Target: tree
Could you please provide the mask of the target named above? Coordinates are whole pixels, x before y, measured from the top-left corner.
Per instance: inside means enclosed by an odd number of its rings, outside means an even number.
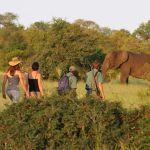
[[[100,32],[105,35],[108,36],[110,36],[112,34],[112,30],[110,28],[106,27],[100,27]]]
[[[48,30],[50,28],[50,24],[46,22],[40,21],[41,22],[36,22],[31,25],[30,28],[38,30]]]
[[[121,50],[130,51],[136,52],[140,52],[140,48],[141,42],[140,40],[131,35],[130,36],[125,38],[123,41],[122,45]]]
[[[8,50],[6,49],[13,50],[18,50],[18,49],[22,50],[26,48],[26,43],[25,43],[23,35],[24,27],[20,25],[16,25],[15,22],[17,20],[18,16],[16,14],[8,12],[7,12],[3,14],[0,14],[0,26],[1,24],[0,33],[0,49]]]
[[[144,23],[143,23],[134,31],[133,35],[142,40],[150,40],[150,20],[148,22]]]
[[[129,38],[131,34],[130,33],[129,31],[122,29],[120,30],[116,30],[112,31],[112,34],[110,36],[110,40],[112,41],[114,49],[117,50],[125,50],[123,49],[122,49],[125,39]]]
[[[0,24],[1,26],[5,26],[14,24],[14,23],[18,18],[19,17],[15,14],[10,12],[7,12],[3,14],[0,14]]]
[[[43,51],[43,55],[41,54],[40,53],[41,59],[42,69],[44,68],[48,70],[43,70],[43,72],[45,72],[54,73],[54,68],[64,68],[69,65],[78,63],[82,64],[84,59],[83,58],[93,54],[97,52],[97,51],[101,52],[99,38],[99,34],[100,33],[95,30],[84,28],[76,24],[71,24],[65,21],[60,19],[57,20],[57,19],[52,22],[51,27],[49,39],[49,48],[45,51]]]
[[[149,53],[150,55],[150,40],[143,40],[145,41],[141,41],[140,46],[140,51],[145,53]]]
[[[86,29],[91,29],[95,30],[100,31],[100,29],[99,25],[92,21],[88,20],[79,19],[74,22],[74,23],[80,26],[81,27],[88,28]]]
[[[49,31],[50,31],[51,28],[49,23],[45,22],[37,22],[33,23],[28,29],[27,28],[24,34],[25,40],[28,44],[27,50],[28,49],[29,49],[37,53],[39,51],[40,51],[44,50],[48,48],[47,45],[49,45],[48,40],[48,39],[50,35]]]
[[[0,29],[0,49],[5,50],[18,50],[16,49],[24,50],[26,47],[26,43],[23,35],[24,27],[20,26],[16,27],[18,26],[13,25],[9,25],[9,26],[4,27]]]

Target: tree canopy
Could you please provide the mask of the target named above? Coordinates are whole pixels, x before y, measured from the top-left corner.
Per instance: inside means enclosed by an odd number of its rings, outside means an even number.
[[[150,19],[148,22],[144,23],[143,23],[134,31],[134,35],[138,38],[142,40],[150,40]]]
[[[72,23],[66,21],[60,18],[55,18],[49,22],[45,22],[41,21],[39,22],[35,22],[27,28],[17,22],[18,16],[13,13],[8,12],[0,15],[0,56],[5,58],[0,60],[0,64],[1,69],[6,68],[8,62],[12,57],[16,56],[20,56],[25,61],[25,65],[32,63],[32,61],[40,61],[41,65],[41,70],[48,78],[50,72],[57,76],[56,68],[65,68],[69,64],[73,64],[83,68],[89,63],[89,60],[97,56],[102,63],[105,54],[111,51],[118,50],[122,50],[129,51],[150,53],[150,21],[143,23],[132,33],[124,29],[118,30],[114,30],[107,27],[101,27],[96,23],[92,21],[88,20],[79,19]]]

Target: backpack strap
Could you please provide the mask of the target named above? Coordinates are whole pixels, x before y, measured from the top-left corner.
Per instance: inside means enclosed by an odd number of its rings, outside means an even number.
[[[95,79],[98,73],[98,71],[97,71],[94,76]],[[94,74],[94,71],[93,72]]]
[[[69,88],[71,88],[71,87],[70,83],[71,85],[70,81],[73,75],[70,73],[68,77],[67,74],[65,75],[69,78],[68,79]]]
[[[96,77],[98,73],[98,71],[97,71],[94,76],[94,70],[92,70],[93,75],[94,79],[94,82],[96,86],[96,89],[98,85],[97,84]]]
[[[96,72],[94,76],[94,70],[92,70],[94,79],[94,81],[96,88],[96,93],[98,97],[100,94],[100,92],[98,84],[96,80],[96,77],[99,71]]]

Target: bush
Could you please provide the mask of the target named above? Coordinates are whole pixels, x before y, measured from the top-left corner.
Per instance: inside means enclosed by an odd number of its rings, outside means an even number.
[[[112,80],[117,79],[117,78],[119,74],[119,70],[109,70],[106,75],[105,80],[105,82],[110,82]]]
[[[29,58],[31,54],[32,56],[32,52],[31,52],[28,50],[21,50],[18,49],[14,50],[8,50],[0,51],[0,57],[4,59],[0,59],[1,71],[5,70],[8,66],[8,62],[11,60],[12,60],[13,57],[18,57],[22,60],[25,61],[23,60],[27,60],[28,56]]]
[[[147,135],[148,127],[148,119],[149,109],[144,107],[139,110],[129,112],[121,107],[119,103],[101,102],[93,98],[84,99],[79,101],[75,99],[74,100],[66,97],[54,97],[56,96],[39,101],[31,100],[24,101],[18,104],[14,104],[0,114],[0,149],[67,149],[113,149],[130,148],[136,149],[140,148],[142,149],[146,149],[148,145]]]

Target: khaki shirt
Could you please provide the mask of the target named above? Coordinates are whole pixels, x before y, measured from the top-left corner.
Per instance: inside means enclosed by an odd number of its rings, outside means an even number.
[[[86,83],[90,89],[91,87],[92,90],[96,90],[96,84],[95,86],[94,76],[96,73],[97,72],[98,72],[95,78],[98,85],[98,83],[103,83],[103,80],[101,72],[100,73],[97,69],[93,69],[95,70],[89,71],[86,75]],[[94,75],[93,73],[94,71]]]
[[[76,89],[77,87],[77,78],[70,72],[66,74],[69,78],[69,85],[71,89]]]

